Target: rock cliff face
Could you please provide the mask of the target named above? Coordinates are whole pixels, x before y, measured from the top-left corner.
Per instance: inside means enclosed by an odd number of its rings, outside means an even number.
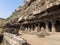
[[[21,16],[25,16],[27,11],[27,15],[28,13],[29,15],[28,11],[29,12],[28,8],[30,7],[31,3],[32,3],[36,0],[25,0],[25,2],[23,6],[19,6],[18,9],[15,10],[9,18],[7,18],[8,22],[10,22],[10,21],[15,19],[16,18],[20,18]]]
[[[60,8],[60,0],[30,0],[29,1],[27,0],[25,1],[25,4],[23,6],[19,6],[19,8],[15,10],[15,12],[13,12],[12,16],[10,18],[8,18],[8,21],[9,23],[7,23],[7,25],[6,25],[7,28],[9,26],[9,28],[7,30],[10,28],[12,30],[11,27],[14,27],[13,30],[14,28],[18,28],[18,29],[21,28],[19,27],[20,24],[27,24],[27,23],[31,23],[32,22],[32,23],[37,21],[37,22],[40,21],[40,19],[42,20],[43,18],[46,20],[49,19],[51,20],[52,17],[49,18],[49,16],[53,15],[54,16],[54,15],[56,16],[55,14],[57,14],[55,9],[56,9],[56,6],[58,10]],[[45,17],[48,15],[48,17],[47,18],[44,18]],[[52,7],[54,7],[53,9]],[[50,10],[51,12],[49,12]],[[53,12],[51,13],[51,12]],[[53,13],[55,13],[53,14]],[[41,18],[41,17],[43,17]],[[54,18],[54,19],[56,19]],[[37,20],[39,20],[37,21]],[[16,22],[18,22],[16,23]],[[19,23],[21,23],[19,24]],[[58,6],[58,7],[57,7]],[[51,9],[50,9],[51,8]],[[55,9],[54,8],[55,8]],[[58,13],[59,14],[59,13]],[[58,15],[59,16],[59,15]],[[44,21],[45,22],[45,21]],[[15,27],[16,26],[16,27]],[[17,29],[16,30],[17,30]]]
[[[32,17],[33,18],[35,14],[42,13],[40,12],[44,11],[49,8],[55,5],[59,5],[60,4],[60,0],[25,0],[25,2],[23,6],[19,6],[19,8],[15,10],[16,11],[12,13],[12,16],[8,18],[8,22],[15,19],[15,18],[19,18],[23,17],[25,19]]]

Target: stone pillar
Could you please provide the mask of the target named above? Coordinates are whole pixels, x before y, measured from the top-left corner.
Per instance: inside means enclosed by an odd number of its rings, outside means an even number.
[[[20,29],[22,32],[23,30],[23,26],[21,24]]]
[[[20,34],[21,30],[21,26],[18,33]]]
[[[46,32],[50,32],[49,29],[48,22],[45,22],[46,26]]]
[[[31,25],[31,31],[33,31],[33,25]]]
[[[55,21],[51,23],[52,25],[52,32],[56,32],[55,25]]]
[[[35,27],[34,32],[37,32],[37,27],[38,26],[34,25]]]
[[[25,30],[26,31],[29,29],[26,27]]]
[[[21,25],[20,27],[20,32],[21,30]]]
[[[28,24],[28,32],[30,32],[30,26]]]
[[[40,23],[38,23],[37,31],[39,31],[37,32],[41,31],[40,27]]]

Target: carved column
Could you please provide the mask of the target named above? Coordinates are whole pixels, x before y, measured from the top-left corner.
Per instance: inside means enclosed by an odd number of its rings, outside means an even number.
[[[22,32],[23,30],[23,26],[21,24],[20,29]]]
[[[50,23],[46,22],[45,21],[46,27],[46,32],[51,32],[49,31],[49,27],[48,24]]]
[[[34,31],[37,32],[37,28],[36,24],[34,25],[35,27]]]
[[[30,25],[28,25],[28,32],[30,32]]]
[[[20,27],[20,32],[21,30],[21,25]]]
[[[52,32],[56,32],[55,25],[55,21],[52,21],[52,23],[51,21],[52,26],[51,30],[52,28]]]
[[[35,25],[34,23],[33,28],[34,33],[36,30],[35,31],[36,27],[36,23]]]
[[[31,25],[31,31],[33,31],[33,25]]]
[[[26,27],[25,30],[26,31],[29,29]]]
[[[40,23],[38,23],[37,31],[39,32],[41,30],[40,27]]]

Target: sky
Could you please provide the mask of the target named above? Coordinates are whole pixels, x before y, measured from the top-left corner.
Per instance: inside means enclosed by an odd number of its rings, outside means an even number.
[[[5,18],[5,19],[12,15],[12,14],[15,10],[16,9],[21,5],[25,4],[24,3],[24,0],[0,0],[0,18]]]

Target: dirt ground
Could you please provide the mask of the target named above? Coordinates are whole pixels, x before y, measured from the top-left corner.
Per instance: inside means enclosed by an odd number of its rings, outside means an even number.
[[[27,42],[31,45],[60,45],[60,33],[51,34],[50,36],[46,36],[45,38],[41,38],[36,35],[28,34],[24,33],[24,35],[23,33],[21,37],[27,40]]]

